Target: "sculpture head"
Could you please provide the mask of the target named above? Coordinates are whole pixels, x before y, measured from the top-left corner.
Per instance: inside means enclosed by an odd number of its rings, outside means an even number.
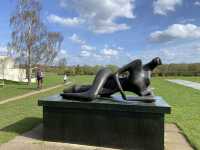
[[[144,71],[153,71],[157,66],[162,65],[162,62],[160,58],[158,57],[156,57],[153,59],[148,63],[143,66]]]
[[[142,64],[143,63],[138,63],[136,67],[136,68],[138,68],[133,70],[138,72],[133,75],[135,75],[134,80],[135,91],[134,92],[139,95],[142,96],[146,96],[153,95],[153,93],[149,87],[150,85],[150,80],[152,71],[159,65],[163,64],[162,63],[161,59],[158,57],[157,57],[153,59],[148,63],[142,66]],[[137,61],[139,62],[139,60]]]
[[[154,66],[162,65],[162,62],[160,58],[158,57],[157,57],[152,60],[152,64],[156,65]]]

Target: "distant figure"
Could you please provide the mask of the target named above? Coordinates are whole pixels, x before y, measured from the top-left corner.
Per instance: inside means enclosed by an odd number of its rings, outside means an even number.
[[[67,76],[68,75],[64,74],[64,85],[67,81]]]
[[[38,89],[41,89],[42,87],[43,82],[43,78],[44,76],[42,71],[41,68],[38,68],[36,72],[37,86]]]

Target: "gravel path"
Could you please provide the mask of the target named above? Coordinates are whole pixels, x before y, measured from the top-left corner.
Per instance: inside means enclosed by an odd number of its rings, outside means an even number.
[[[13,97],[2,101],[0,101],[0,105],[3,104],[7,103],[11,101],[13,101],[24,98],[30,96],[44,92],[46,92],[63,86],[65,85],[64,84],[61,84],[51,87],[39,90],[39,91],[30,92],[26,94],[18,96]],[[65,84],[66,85],[68,85],[72,83],[70,82],[69,82]]]
[[[200,90],[200,83],[190,81],[177,79],[167,79],[167,81],[178,84],[183,85],[187,87],[193,88],[199,90]]]

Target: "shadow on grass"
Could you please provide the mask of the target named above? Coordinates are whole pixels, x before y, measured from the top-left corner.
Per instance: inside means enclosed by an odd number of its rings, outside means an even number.
[[[0,130],[0,131],[12,133],[19,134],[19,135],[24,133],[32,129],[37,125],[42,122],[42,119],[40,118],[32,117],[28,117],[9,125],[1,129]]]
[[[20,89],[33,90],[38,90],[38,88],[36,87],[30,87],[26,86],[28,87],[20,87],[16,89]]]
[[[8,84],[13,85],[11,84],[20,85],[27,85],[27,83],[25,82],[20,82],[8,80],[4,80],[5,85],[6,84]],[[0,81],[2,81],[1,79]]]

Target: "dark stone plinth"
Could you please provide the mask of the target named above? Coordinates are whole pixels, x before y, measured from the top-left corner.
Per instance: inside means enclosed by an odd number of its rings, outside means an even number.
[[[135,150],[164,150],[164,113],[170,113],[170,106],[160,97],[155,97],[156,101],[152,103],[147,103],[135,101],[133,102],[128,102],[112,101],[108,99],[97,99],[91,102],[83,102],[67,100],[62,99],[62,97],[58,95],[54,95],[47,98],[41,98],[38,102],[39,106],[43,106],[43,122],[44,128],[43,135],[45,140],[60,141],[70,143],[99,146],[106,147],[119,148]]]

